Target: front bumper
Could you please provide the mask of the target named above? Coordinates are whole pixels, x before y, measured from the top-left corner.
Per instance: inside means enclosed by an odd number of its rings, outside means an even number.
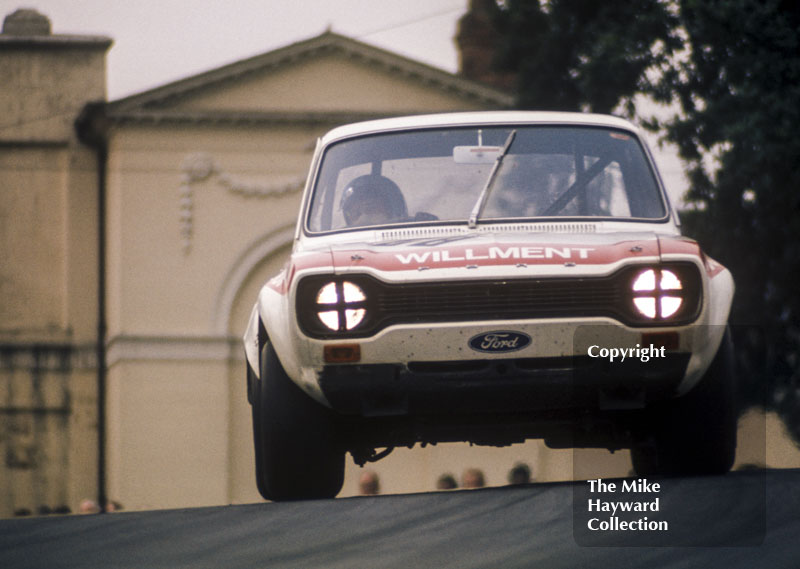
[[[344,415],[370,417],[436,415],[462,415],[580,409],[605,411],[642,408],[649,403],[674,397],[684,376],[691,354],[671,351],[664,357],[644,363],[638,360],[615,362],[585,356],[542,358],[482,359],[451,362],[435,361],[398,364],[326,365],[318,378],[321,390],[334,411]]]

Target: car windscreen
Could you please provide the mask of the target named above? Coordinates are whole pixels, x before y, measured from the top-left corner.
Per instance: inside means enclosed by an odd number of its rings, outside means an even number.
[[[609,128],[565,126],[482,126],[484,127],[435,129],[384,133],[344,140],[328,147],[323,155],[308,207],[307,230],[314,233],[374,226],[468,222],[472,214],[478,224],[548,218],[590,218],[622,220],[656,220],[666,217],[666,208],[645,152],[637,138],[628,132]]]

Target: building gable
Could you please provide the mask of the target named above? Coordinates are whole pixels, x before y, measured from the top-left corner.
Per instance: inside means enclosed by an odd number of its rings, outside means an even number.
[[[284,114],[294,121],[301,115],[352,115],[382,116],[423,112],[467,110],[510,107],[513,101],[510,95],[441,70],[330,32],[311,39],[225,66],[136,95],[113,102],[108,107],[109,116],[117,120],[251,120],[274,120]]]
[[[252,74],[234,84],[217,85],[188,96],[173,106],[172,110],[247,112],[267,111],[278,112],[370,112],[394,114],[398,112],[418,112],[422,109],[446,110],[471,110],[482,108],[477,102],[420,82],[410,81],[403,75],[381,67],[369,65],[340,53],[322,55],[274,70]]]

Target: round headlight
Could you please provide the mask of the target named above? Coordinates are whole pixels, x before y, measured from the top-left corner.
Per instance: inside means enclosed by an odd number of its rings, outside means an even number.
[[[683,298],[676,292],[684,289],[681,280],[673,271],[662,269],[648,269],[641,272],[634,278],[632,286],[633,294],[633,304],[641,316],[650,319],[666,319],[676,314],[680,309],[683,303]]]
[[[366,296],[363,290],[356,284],[348,281],[342,282],[331,282],[321,287],[317,294],[316,301],[318,318],[326,327],[333,331],[348,331],[357,327],[363,320],[366,314],[364,306]]]

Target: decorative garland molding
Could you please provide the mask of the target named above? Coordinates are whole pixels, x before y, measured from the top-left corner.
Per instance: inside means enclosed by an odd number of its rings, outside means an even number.
[[[216,164],[212,156],[206,153],[194,153],[185,157],[181,169],[181,183],[179,191],[179,200],[180,208],[179,215],[181,230],[181,235],[184,255],[188,255],[191,249],[194,227],[193,211],[194,207],[194,184],[215,179],[219,185],[232,195],[245,198],[275,198],[301,190],[305,183],[305,177],[297,176],[284,183],[277,183],[265,184],[238,180],[231,175],[221,170]]]

